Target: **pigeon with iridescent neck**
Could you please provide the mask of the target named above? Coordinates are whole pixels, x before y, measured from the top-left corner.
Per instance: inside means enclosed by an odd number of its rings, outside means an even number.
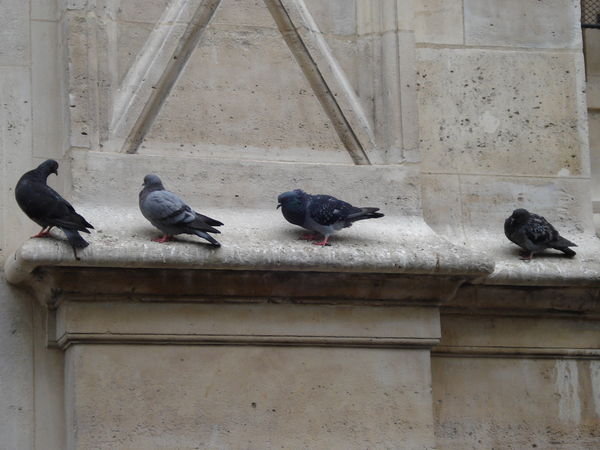
[[[95,228],[75,211],[72,205],[47,184],[47,177],[51,174],[57,175],[59,165],[56,160],[48,159],[36,168],[24,174],[17,183],[15,191],[15,197],[19,206],[29,218],[42,227],[41,231],[33,237],[38,238],[50,236],[50,230],[54,227],[61,229],[66,236],[73,250],[75,258],[79,259],[75,250],[87,247],[89,243],[82,238],[79,232],[91,233],[88,229]]]
[[[531,260],[534,254],[541,252],[548,248],[552,248],[562,251],[567,257],[574,257],[577,253],[569,248],[577,245],[561,236],[557,230],[543,217],[530,212],[525,209],[520,208],[513,211],[512,215],[505,220],[504,227],[505,234],[508,239],[525,250],[521,258],[525,260]]]
[[[384,214],[377,212],[380,208],[370,207],[357,207],[329,195],[311,195],[299,189],[279,194],[277,208],[281,207],[283,215],[288,222],[316,233],[305,235],[300,239],[311,240],[317,240],[323,238],[313,244],[322,246],[329,245],[328,240],[330,236],[341,229],[349,227],[355,222],[360,220],[383,217]]]
[[[207,240],[218,248],[221,244],[208,233],[221,233],[213,226],[222,226],[222,222],[203,215],[196,212],[180,198],[175,194],[165,189],[159,177],[153,174],[147,174],[144,179],[143,188],[139,195],[139,206],[142,213],[154,226],[163,232],[164,236],[153,240],[157,242],[162,243],[172,240],[174,235],[183,234],[192,234]]]

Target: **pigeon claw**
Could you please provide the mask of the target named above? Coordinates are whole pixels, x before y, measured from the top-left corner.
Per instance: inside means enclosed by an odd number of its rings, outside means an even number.
[[[35,235],[31,236],[31,238],[42,238],[49,237],[50,235],[50,229],[53,227],[44,227],[40,232]]]
[[[324,246],[330,246],[330,244],[328,242],[328,237],[326,237],[321,241],[317,242],[313,242],[313,245]]]
[[[152,239],[153,242],[164,243],[173,240],[173,236],[167,235],[165,235],[159,238]]]
[[[521,260],[526,261],[531,261],[533,257],[533,253],[531,252],[522,252],[520,258]]]

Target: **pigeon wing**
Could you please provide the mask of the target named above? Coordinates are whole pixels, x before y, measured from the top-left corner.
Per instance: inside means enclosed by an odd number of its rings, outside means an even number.
[[[191,208],[176,195],[168,191],[162,190],[158,190],[147,195],[142,204],[142,211],[148,220],[170,226],[184,225],[193,221],[195,216]]]
[[[90,232],[86,228],[95,228],[80,215],[75,210],[72,205],[53,189],[45,184],[41,183],[31,183],[27,182],[20,186],[17,198],[18,203],[29,216],[36,221],[49,225],[86,232]]]
[[[316,195],[312,197],[309,207],[309,215],[315,222],[321,225],[328,226],[341,221],[345,221],[352,214],[360,213],[361,209],[353,206],[348,203],[328,195]]]
[[[555,241],[559,235],[556,229],[543,217],[536,214],[531,214],[531,216],[525,227],[525,231],[528,238],[535,244],[543,244]]]
[[[197,213],[179,197],[175,194],[169,191],[163,190],[159,190],[149,193],[142,203],[143,209],[143,213],[150,222],[161,225],[165,227],[177,227],[188,233],[193,233],[193,230],[208,231],[206,232],[221,233],[210,225],[218,226],[223,224],[219,221]]]

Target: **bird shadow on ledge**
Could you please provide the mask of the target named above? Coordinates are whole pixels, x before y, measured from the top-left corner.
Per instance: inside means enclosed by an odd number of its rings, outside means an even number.
[[[570,257],[559,251],[546,250],[542,252],[534,254],[532,260],[546,259],[559,259],[572,260],[577,258],[577,256]],[[524,253],[518,249],[512,249],[508,252],[505,252],[504,255],[512,257],[519,260]],[[530,260],[522,260],[525,262],[529,262]]]
[[[342,232],[329,236],[328,247],[332,247],[340,245],[350,245],[381,244],[386,242],[383,238],[379,239],[366,236],[363,234],[357,234],[350,231]],[[305,243],[304,244],[313,246],[312,243],[322,240],[322,236],[313,241],[301,239],[303,235],[309,234],[309,231],[305,230],[290,228],[280,229],[277,237],[283,242],[296,242],[299,244]]]
[[[130,230],[130,236],[145,243],[153,243],[158,245],[160,243],[152,241],[163,236],[163,234],[158,230],[150,227],[138,226],[140,227],[135,227]],[[176,244],[206,244],[210,248],[218,248],[201,238],[191,235],[186,235],[183,234],[174,236],[172,240],[161,245]],[[221,235],[216,234],[217,237]]]

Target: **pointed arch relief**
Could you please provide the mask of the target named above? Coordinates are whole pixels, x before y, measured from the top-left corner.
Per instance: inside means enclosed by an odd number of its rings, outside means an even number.
[[[398,9],[410,17],[410,6],[401,0],[386,1],[240,0],[156,0],[142,4],[107,0],[103,8],[88,5],[67,11],[70,78],[72,146],[124,153],[166,154],[274,161],[357,164],[396,164],[416,158],[416,101],[408,79],[414,71],[414,41],[411,30],[405,30]]]

